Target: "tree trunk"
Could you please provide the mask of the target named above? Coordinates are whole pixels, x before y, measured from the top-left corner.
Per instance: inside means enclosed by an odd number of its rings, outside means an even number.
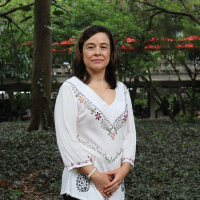
[[[195,88],[196,90],[195,85],[196,84],[193,84],[192,91],[191,105],[190,110],[190,115],[194,117],[195,107],[195,99],[196,93]]]
[[[32,115],[29,123],[26,129],[27,131],[36,130],[40,130],[43,128],[54,127],[54,121],[53,114],[51,108],[51,81],[52,77],[51,75],[52,53],[52,38],[50,26],[50,10],[51,0],[35,0],[34,9],[34,39],[33,60],[33,64],[32,87]]]
[[[183,110],[183,114],[186,115],[185,103],[184,102],[183,97],[182,97],[180,88],[176,88],[177,95],[181,102],[181,106]]]

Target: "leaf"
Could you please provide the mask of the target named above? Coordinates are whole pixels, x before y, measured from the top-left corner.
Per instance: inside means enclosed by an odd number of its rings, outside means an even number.
[[[29,19],[33,17],[31,16],[27,16],[29,17],[26,17],[19,22],[25,22],[29,20]]]
[[[31,11],[31,7],[29,6],[30,7],[25,7],[18,9],[26,12],[27,12]]]
[[[55,23],[53,24],[60,26],[64,24],[58,21],[54,21],[51,23]]]
[[[64,12],[60,10],[55,10],[53,13],[54,15],[59,16],[64,15]]]
[[[11,77],[13,77],[15,73],[12,69],[11,73]]]

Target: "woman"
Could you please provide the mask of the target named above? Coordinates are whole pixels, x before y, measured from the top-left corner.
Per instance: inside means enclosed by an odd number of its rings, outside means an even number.
[[[62,177],[62,184],[61,193],[66,200],[74,199],[83,200],[124,200],[124,183],[123,181],[129,170],[134,165],[136,141],[136,135],[131,102],[128,90],[123,83],[116,80],[115,72],[120,63],[118,54],[115,47],[113,38],[109,30],[103,26],[93,25],[85,30],[81,35],[78,41],[73,62],[74,72],[74,76],[63,83],[61,87],[56,101],[55,110],[55,120],[57,140],[58,146],[65,166]]]

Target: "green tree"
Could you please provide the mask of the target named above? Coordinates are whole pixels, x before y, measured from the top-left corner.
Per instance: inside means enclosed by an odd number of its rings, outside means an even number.
[[[27,131],[40,129],[50,127],[54,127],[54,121],[53,114],[51,108],[51,75],[52,53],[52,44],[51,25],[50,10],[51,4],[51,0],[45,0],[41,1],[39,0],[35,0],[34,9],[34,41],[33,58],[32,93],[32,115],[29,123],[26,129]]]

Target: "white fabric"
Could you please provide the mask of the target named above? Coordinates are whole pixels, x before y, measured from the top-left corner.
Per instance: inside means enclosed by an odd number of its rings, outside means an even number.
[[[136,133],[131,101],[128,90],[124,84],[120,82],[117,83],[115,100],[110,106],[105,102],[89,87],[76,77],[72,77],[63,83],[58,94],[55,107],[55,122],[57,141],[58,146],[65,166],[62,177],[62,181],[61,194],[67,194],[81,200],[105,200],[105,199],[86,176],[80,173],[76,168],[93,164],[100,172],[104,173],[120,167],[123,162],[129,162],[132,166],[134,165],[136,146]],[[124,182],[121,186],[108,200],[124,200]]]
[[[31,117],[31,113],[30,109],[26,109],[25,111],[29,117]]]

